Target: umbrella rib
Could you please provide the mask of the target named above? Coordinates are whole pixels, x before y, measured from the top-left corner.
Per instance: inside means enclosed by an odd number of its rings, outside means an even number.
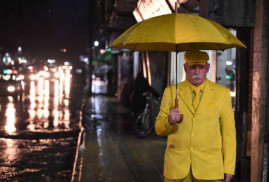
[[[221,44],[216,44],[219,46],[220,50],[224,51],[224,50],[221,46]]]
[[[133,51],[136,51],[138,44],[137,42],[134,47]]]

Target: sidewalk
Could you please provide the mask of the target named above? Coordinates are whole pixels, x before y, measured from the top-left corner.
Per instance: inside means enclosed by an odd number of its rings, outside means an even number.
[[[166,144],[166,138],[157,136],[154,132],[149,136],[143,139],[138,138],[134,133],[133,128],[134,119],[133,119],[129,110],[124,108],[118,103],[116,98],[102,95],[96,95],[84,100],[82,123],[83,126],[78,138],[77,151],[73,171],[72,182],[80,181],[84,182],[107,182],[159,182],[163,181],[162,173],[163,169],[163,160]]]

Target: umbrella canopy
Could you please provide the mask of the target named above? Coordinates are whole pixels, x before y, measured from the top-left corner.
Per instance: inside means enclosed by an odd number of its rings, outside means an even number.
[[[188,14],[184,14],[174,13],[172,14],[162,15],[145,20],[134,25],[128,29],[115,40],[109,47],[112,48],[121,48],[128,49],[134,51],[171,51],[175,52],[195,50],[223,50],[235,47],[247,47],[224,27],[213,21],[199,16]],[[178,102],[177,97],[177,83],[176,86],[176,93],[175,106],[177,107]],[[176,77],[176,84],[177,82],[177,76]],[[177,66],[177,60],[176,62],[176,68]]]
[[[213,21],[199,16],[188,14],[184,14],[174,13],[172,14],[162,15],[145,20],[134,25],[127,30],[116,39],[109,47],[114,48],[123,48],[128,49],[134,51],[172,51],[176,52],[180,51],[201,50],[223,50],[235,47],[247,47],[224,27]]]

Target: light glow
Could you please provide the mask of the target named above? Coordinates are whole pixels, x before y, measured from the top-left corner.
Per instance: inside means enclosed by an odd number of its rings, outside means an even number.
[[[8,92],[15,92],[15,87],[13,86],[8,86],[7,89]]]
[[[94,45],[95,47],[99,46],[99,42],[98,41],[94,41]]]
[[[232,61],[228,60],[226,61],[226,65],[232,65]]]
[[[7,118],[7,122],[4,128],[5,128],[6,132],[10,134],[14,133],[16,131],[15,122],[15,108],[13,103],[11,101],[7,106],[6,112],[5,115]]]

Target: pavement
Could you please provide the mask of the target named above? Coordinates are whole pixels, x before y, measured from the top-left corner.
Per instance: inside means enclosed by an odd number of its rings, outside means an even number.
[[[87,182],[159,182],[163,181],[163,161],[166,144],[166,138],[164,137],[157,136],[154,132],[148,136],[142,139],[137,137],[133,131],[134,119],[129,109],[124,108],[116,99],[118,98],[104,95],[92,95],[94,96],[84,98],[81,117],[81,129],[79,134],[74,165],[72,177],[72,182],[78,182],[76,181]]]

